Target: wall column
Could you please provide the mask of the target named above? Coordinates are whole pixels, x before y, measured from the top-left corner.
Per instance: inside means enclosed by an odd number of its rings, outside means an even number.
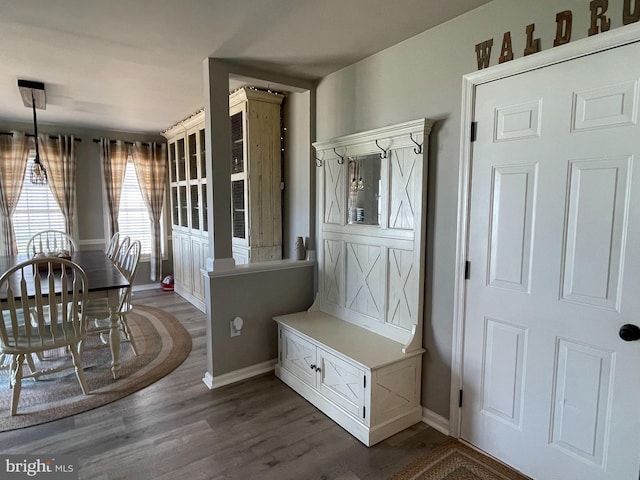
[[[209,243],[207,263],[207,270],[231,269],[236,267],[232,257],[231,218],[231,147],[230,143],[231,135],[231,130],[229,118],[229,71],[224,63],[208,57],[204,62],[204,79],[205,137],[207,180]]]

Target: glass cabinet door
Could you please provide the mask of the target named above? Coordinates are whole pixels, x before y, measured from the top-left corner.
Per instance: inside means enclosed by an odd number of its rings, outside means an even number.
[[[196,230],[200,230],[200,203],[198,198],[199,192],[198,184],[191,184],[190,187],[190,197],[191,207],[190,211],[191,215],[191,228]]]
[[[208,231],[208,222],[207,191],[207,187],[206,183],[201,183],[201,194],[202,228],[203,231],[206,232]]]
[[[185,143],[184,139],[179,139],[176,143],[176,156],[177,160],[176,171],[176,181],[184,181],[186,178],[186,173],[185,150]]]
[[[189,219],[188,214],[187,193],[187,189],[186,185],[180,185],[178,188],[178,192],[179,216],[180,226],[184,227],[188,227],[188,221]]]
[[[179,225],[179,212],[178,193],[178,189],[177,185],[172,185],[171,188],[172,215],[172,224],[175,226]]]
[[[206,156],[205,133],[205,129],[201,129],[199,132],[199,139],[200,171],[200,179],[205,180],[207,175],[206,172]]]
[[[244,166],[244,147],[243,142],[244,138],[243,123],[243,112],[239,112],[231,116],[232,153],[232,157],[231,174],[243,173],[245,169]]]
[[[198,130],[198,143],[199,165],[199,181],[198,185],[199,191],[199,212],[201,216],[200,219],[200,227],[203,232],[208,232],[208,221],[207,217],[208,213],[207,208],[207,192],[206,179],[207,175],[206,170],[206,155],[205,132],[204,127]]]
[[[244,180],[238,180],[236,181],[232,181],[232,220],[233,238],[246,239],[246,220],[245,215]]]
[[[196,134],[192,133],[188,135],[188,142],[189,164],[189,179],[194,180],[198,178],[198,150],[196,146]]]
[[[174,142],[169,144],[168,152],[169,160],[169,170],[170,182],[177,182],[176,173],[177,169],[176,150],[176,143]]]

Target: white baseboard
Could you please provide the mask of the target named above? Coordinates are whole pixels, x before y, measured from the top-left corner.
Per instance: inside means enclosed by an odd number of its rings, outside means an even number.
[[[449,420],[430,410],[424,407],[423,408],[423,413],[422,422],[423,422],[442,433],[448,436],[450,435],[449,428]]]
[[[137,291],[152,290],[156,289],[160,290],[160,282],[155,283],[145,284],[139,285],[135,285],[132,287],[132,291]]]
[[[206,372],[203,381],[207,386],[211,390],[227,385],[251,378],[274,370],[274,367],[277,362],[276,358],[271,360],[220,375],[214,377],[208,372]]]

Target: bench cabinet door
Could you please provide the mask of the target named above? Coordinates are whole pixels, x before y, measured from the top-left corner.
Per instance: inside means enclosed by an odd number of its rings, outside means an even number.
[[[285,329],[281,329],[281,339],[280,343],[281,355],[281,366],[309,385],[315,388],[317,375],[316,370],[317,366],[316,357],[316,346],[303,338]]]
[[[318,347],[318,384],[318,388],[323,395],[365,424],[368,417],[365,407],[365,371],[342,358]]]

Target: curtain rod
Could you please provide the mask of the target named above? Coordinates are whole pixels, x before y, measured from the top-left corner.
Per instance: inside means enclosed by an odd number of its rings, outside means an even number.
[[[128,141],[124,141],[125,144],[129,145],[133,145],[134,143],[135,142]],[[93,141],[95,143],[100,143],[101,139],[98,139],[94,138]],[[144,145],[147,146],[151,145],[151,143],[145,142],[141,142],[143,146]],[[118,141],[114,140],[110,140],[110,143],[114,144],[115,143]]]
[[[14,135],[13,132],[6,132],[0,131],[0,135],[5,135],[12,136]],[[53,135],[50,135],[49,138],[52,139],[58,139],[58,137]],[[83,140],[80,138],[75,138],[74,136],[74,141],[80,142]],[[26,137],[35,137],[35,135],[33,134],[25,134]]]

